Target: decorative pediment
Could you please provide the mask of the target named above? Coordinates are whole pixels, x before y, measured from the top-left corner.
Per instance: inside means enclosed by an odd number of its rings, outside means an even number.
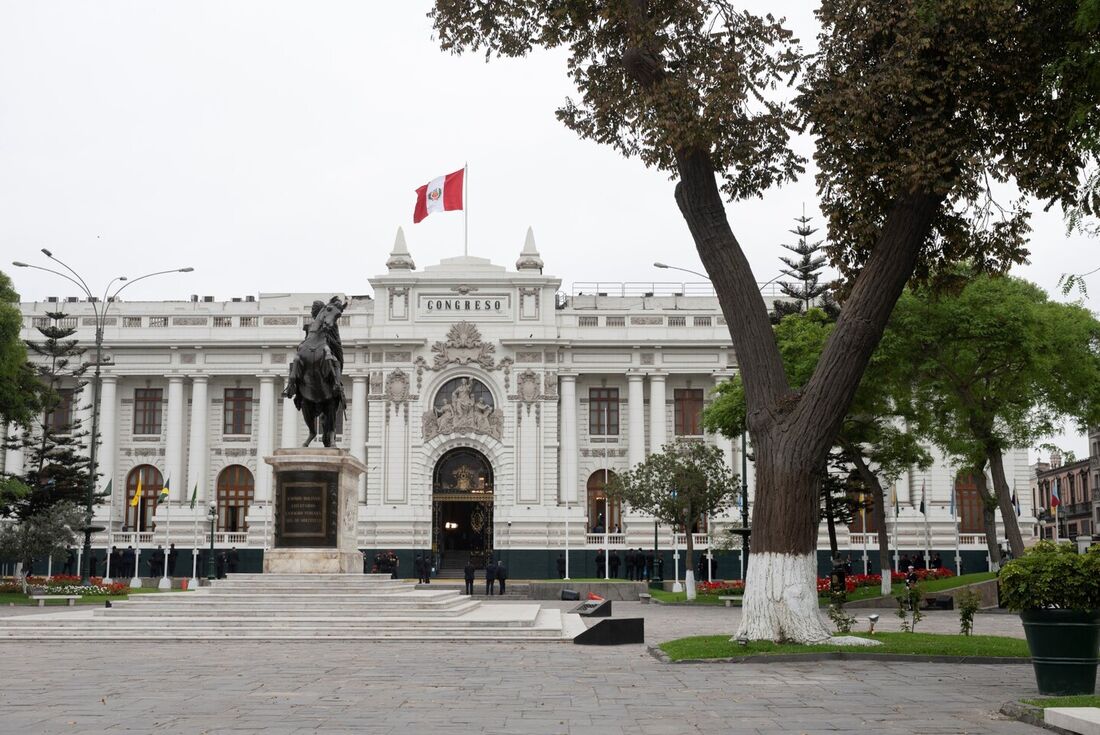
[[[483,342],[480,332],[474,324],[466,321],[462,321],[452,325],[445,340],[437,342],[432,346],[433,358],[433,369],[438,370],[452,363],[462,365],[477,364],[488,370],[495,369],[494,346]]]

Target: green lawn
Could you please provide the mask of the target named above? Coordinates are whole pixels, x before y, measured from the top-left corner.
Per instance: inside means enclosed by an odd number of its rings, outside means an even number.
[[[93,604],[102,605],[105,600],[126,600],[131,594],[146,594],[161,593],[158,588],[139,588],[130,590],[128,594],[116,595],[83,595],[76,601],[76,605]],[[37,606],[38,602],[19,592],[0,592],[0,605],[6,606],[12,604],[23,606]],[[67,606],[67,600],[46,600],[46,606]]]
[[[719,600],[717,595],[705,595],[699,594],[693,602],[688,603],[686,595],[686,592],[675,593],[659,589],[651,588],[649,592],[655,600],[658,600],[663,603],[681,603],[711,605],[724,605],[725,601]],[[735,601],[733,605],[740,607],[740,603]]]
[[[919,583],[921,590],[927,594],[939,592],[989,580],[996,578],[996,573],[990,572],[984,572],[927,581]],[[859,588],[848,595],[848,602],[880,597],[880,588],[876,586]],[[891,593],[892,597],[901,594],[904,590],[904,583],[892,584]],[[823,604],[828,604],[828,596],[822,596]]]
[[[1094,695],[1078,695],[1076,696],[1068,696],[1037,699],[1026,699],[1021,701],[1026,704],[1041,708],[1056,707],[1100,707],[1100,696]]]
[[[730,641],[728,636],[697,636],[665,642],[659,646],[672,660],[726,658],[737,658],[746,656],[839,651],[871,654],[882,653],[920,655],[1019,657],[1025,658],[1029,656],[1026,640],[994,636],[969,636],[923,633],[877,633],[873,638],[884,644],[876,647],[855,647],[826,644],[821,645],[777,644],[765,641],[754,641],[745,646]],[[870,636],[856,633],[861,637]]]
[[[609,579],[599,578],[579,578],[573,577],[568,580],[558,578],[538,580],[530,580],[536,582],[559,583],[565,584],[576,583],[621,583],[638,584],[635,582],[620,578],[613,578]]]

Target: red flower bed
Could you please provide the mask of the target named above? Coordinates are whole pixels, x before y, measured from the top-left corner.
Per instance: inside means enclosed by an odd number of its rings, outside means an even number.
[[[711,595],[726,594],[732,592],[742,593],[744,589],[744,582],[740,580],[729,581],[701,582],[697,584],[697,593]],[[846,576],[846,589],[849,594],[859,588],[868,587],[879,587],[881,583],[881,578],[879,574],[854,574]],[[918,580],[923,581],[930,579],[940,579],[954,576],[950,569],[941,568],[939,569],[921,569],[915,570]],[[830,590],[830,581],[829,577],[817,578],[817,590],[819,594],[827,594]],[[907,573],[898,572],[891,572],[891,584],[904,583]]]

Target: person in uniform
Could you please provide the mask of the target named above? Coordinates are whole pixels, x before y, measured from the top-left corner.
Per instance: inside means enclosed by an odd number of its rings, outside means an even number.
[[[610,578],[618,578],[621,561],[618,551],[613,551],[610,555],[609,564],[610,562]]]
[[[564,554],[560,553],[556,561],[557,568],[557,572],[560,579],[564,579],[565,575],[566,567]]]
[[[176,564],[178,555],[178,551],[172,542],[167,553],[168,575],[170,577],[175,575],[176,571]]]
[[[476,571],[471,559],[468,558],[464,566],[463,570],[465,586],[465,594],[472,596],[473,594],[473,587]]]
[[[487,596],[493,596],[494,584],[496,579],[497,565],[491,558],[485,569],[486,593]]]
[[[414,559],[413,567],[417,577],[417,583],[420,584],[424,582],[424,560],[422,554],[418,553]]]
[[[229,573],[237,573],[239,564],[239,553],[235,546],[233,546],[228,553],[227,558],[227,569]]]
[[[499,595],[504,595],[506,590],[507,570],[503,560],[497,562],[496,569],[496,578],[499,584]]]

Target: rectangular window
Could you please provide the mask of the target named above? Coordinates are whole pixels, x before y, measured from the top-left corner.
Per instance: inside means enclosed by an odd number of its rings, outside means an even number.
[[[168,326],[168,317],[164,316],[162,317],[155,316],[149,318],[149,327],[154,328],[163,328]]]
[[[232,327],[232,317],[228,316],[215,316],[213,319],[213,327],[219,328]]]
[[[162,389],[147,388],[134,390],[134,410],[133,433],[137,435],[159,435],[161,431],[162,409]]]
[[[128,328],[140,328],[142,325],[142,319],[140,316],[136,317],[130,316],[124,316],[123,319],[123,327]]]
[[[223,433],[227,435],[251,435],[252,405],[252,389],[246,388],[226,388],[224,395],[224,424]]]
[[[703,407],[704,393],[702,389],[675,389],[674,394],[674,431],[676,435],[687,436],[701,435],[703,433],[701,420]]]
[[[589,435],[619,435],[619,397],[617,388],[589,388]]]
[[[240,319],[240,327],[254,327],[258,326],[258,318],[254,316],[241,316]]]
[[[45,423],[48,430],[55,433],[68,433],[73,421],[73,407],[74,389],[68,388],[57,389],[58,397],[58,402],[45,417]]]

